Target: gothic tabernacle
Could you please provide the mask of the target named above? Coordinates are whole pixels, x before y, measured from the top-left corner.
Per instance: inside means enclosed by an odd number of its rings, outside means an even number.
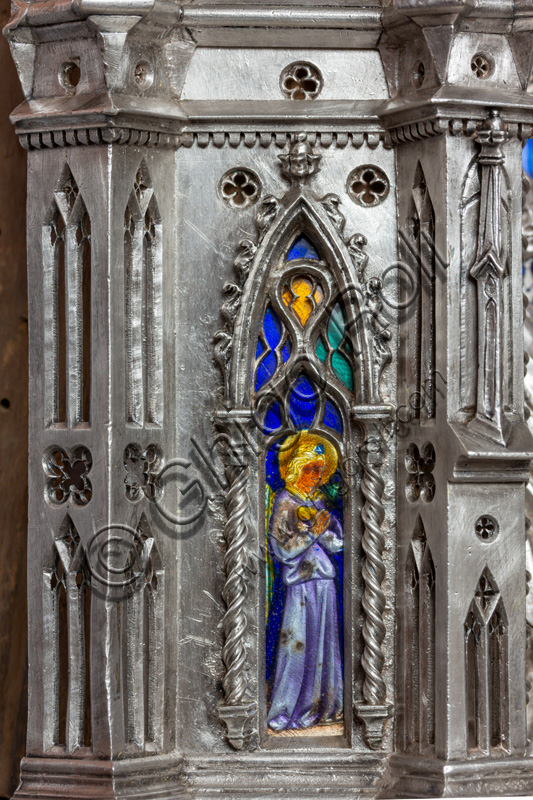
[[[533,97],[528,91],[533,53],[533,7],[526,3],[351,0],[343,4],[141,0],[15,0],[6,32],[25,96],[11,118],[28,155],[28,252],[30,339],[29,703],[27,749],[16,797],[41,800],[235,798],[429,797],[533,793],[533,761],[527,736],[525,500],[533,443],[524,410],[521,146],[533,136]]]

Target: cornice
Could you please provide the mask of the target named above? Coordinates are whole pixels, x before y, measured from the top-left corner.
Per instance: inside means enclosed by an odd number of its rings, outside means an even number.
[[[477,86],[446,83],[445,54],[439,53],[439,85],[412,91],[393,82],[391,100],[359,101],[355,98],[336,101],[200,101],[179,99],[192,54],[199,43],[198,31],[240,31],[233,44],[243,45],[242,32],[247,29],[253,37],[271,35],[272,41],[261,38],[261,46],[299,46],[301,31],[333,31],[343,36],[343,47],[357,47],[358,36],[371,32],[378,39],[386,26],[380,47],[386,73],[390,76],[398,66],[398,40],[407,45],[415,32],[424,26],[424,35],[435,50],[435,42],[425,30],[448,22],[448,44],[466,20],[487,19],[492,27],[502,16],[483,0],[428,0],[422,5],[415,0],[395,0],[386,8],[354,2],[338,7],[318,3],[296,4],[195,2],[177,5],[159,0],[36,0],[27,4],[14,0],[13,15],[6,29],[27,99],[11,116],[24,146],[31,148],[113,143],[164,146],[247,146],[287,140],[286,136],[302,131],[319,137],[321,146],[376,146],[381,141],[388,145],[456,131],[458,119],[463,128],[485,118],[488,108],[498,109],[507,125],[515,126],[518,136],[523,126],[533,125],[533,97],[515,86],[489,83]],[[44,73],[36,51],[46,42],[68,42],[73,37],[95,39],[82,45],[84,83],[75,90],[62,92],[56,73]],[[135,84],[133,68],[145,50],[156,77],[146,88]],[[524,31],[528,30],[531,10],[525,0],[504,11],[508,22],[515,15]],[[521,54],[529,42],[521,42],[518,61],[525,76],[528,72],[527,58]],[[318,39],[313,46],[325,46],[326,39]],[[88,65],[98,65],[92,72]]]
[[[523,140],[527,139],[531,134],[533,123],[533,97],[523,92],[502,91],[496,88],[479,90],[474,93],[469,87],[444,85],[431,94],[417,93],[402,97],[399,96],[383,104],[379,113],[379,117],[393,144],[416,140],[446,132],[454,136],[460,133],[470,136],[486,116],[489,109],[494,108],[499,111],[506,124],[509,134]]]
[[[410,24],[425,30],[451,25],[456,33],[463,31],[509,34],[533,29],[533,9],[528,0],[505,0],[495,3],[490,0],[427,0],[422,3],[415,0],[394,0],[383,11],[382,22],[384,29],[400,39],[407,37]],[[403,28],[407,23],[407,29]]]
[[[417,141],[446,133],[451,136],[457,136],[462,135],[470,138],[475,131],[479,129],[482,121],[470,118],[460,118],[446,119],[443,118],[402,125],[392,128],[387,132],[391,145],[395,145]],[[533,136],[533,124],[509,123],[506,126],[510,138],[516,138],[520,141],[525,141]]]
[[[118,144],[151,147],[175,147],[179,146],[180,137],[174,134],[165,134],[160,132],[127,128],[95,127],[32,132],[18,133],[21,146],[28,150],[38,150],[51,148],[75,146]]]
[[[294,4],[276,5],[220,4],[212,3],[197,5],[183,6],[183,25],[193,31],[198,44],[204,46],[233,46],[237,43],[243,46],[252,45],[260,35],[262,46],[294,46],[368,48],[376,46],[382,31],[382,11],[380,3],[371,2],[363,6],[333,6],[308,4],[300,6]]]
[[[511,88],[505,89],[492,85],[473,88],[472,86],[448,83],[427,91],[422,90],[398,95],[383,103],[378,114],[384,120],[394,116],[415,117],[419,115],[451,115],[453,108],[462,108],[470,114],[485,116],[487,108],[497,108],[505,112],[517,122],[533,113],[533,96],[526,92]]]
[[[22,146],[29,150],[63,147],[112,144],[144,147],[199,148],[284,148],[297,132],[305,131],[311,145],[327,149],[360,148],[364,145],[372,150],[380,146],[387,148],[444,134],[470,137],[479,127],[487,112],[486,105],[475,109],[447,108],[433,108],[426,118],[405,122],[399,119],[381,119],[377,116],[354,118],[321,119],[285,117],[274,121],[265,119],[211,117],[207,120],[201,115],[197,118],[184,116],[173,120],[130,116],[126,114],[118,114],[113,117],[105,115],[94,115],[74,121],[66,116],[39,119],[23,116],[17,119],[16,130]],[[524,141],[533,136],[533,116],[529,115],[529,121],[514,121],[504,110],[503,116],[509,136]]]
[[[200,131],[175,134],[124,127],[110,127],[96,126],[86,128],[60,129],[26,132],[18,131],[20,143],[25,149],[34,150],[59,147],[114,144],[131,146],[185,148],[197,147],[203,149],[210,147],[220,148],[227,147],[234,149],[241,147],[246,149],[275,147],[282,150],[292,138],[292,132],[267,131]],[[328,132],[308,133],[308,141],[318,147],[343,149],[350,147],[357,149],[365,145],[374,151],[380,144],[387,148],[391,146],[390,141],[385,132],[372,131],[355,133],[347,131]]]
[[[24,147],[34,149],[49,147],[115,143],[163,146],[240,147],[271,146],[284,147],[289,137],[303,130],[322,147],[360,147],[365,143],[372,149],[389,140],[377,114],[383,101],[367,101],[355,104],[351,101],[318,101],[296,104],[285,101],[241,101],[237,102],[161,101],[157,98],[110,97],[106,92],[92,97],[50,98],[39,101],[27,101],[17,108],[11,118]]]
[[[455,457],[450,462],[454,469],[448,478],[455,483],[495,483],[512,482],[523,483],[528,481],[530,476],[529,468],[533,453],[533,437],[526,423],[515,419],[507,445],[500,445],[476,434],[464,423],[450,422],[450,448],[455,451]]]
[[[158,38],[167,38],[180,29],[201,46],[268,46],[273,47],[300,46],[358,48],[375,47],[382,31],[381,19],[382,11],[380,2],[346,3],[341,6],[316,3],[294,4],[217,3],[179,4],[167,3],[156,0],[56,0],[35,0],[28,2],[14,1],[12,17],[5,29],[6,35],[13,37],[21,27],[37,28],[97,18],[131,18],[147,34],[156,31]]]
[[[196,28],[213,28],[300,29],[381,30],[381,2],[345,3],[341,6],[310,3],[300,4],[283,4],[217,3],[171,4],[159,3],[155,0],[36,0],[27,4],[16,0],[10,27],[14,27],[15,18],[22,19],[29,25],[55,24],[94,15],[121,16],[171,15],[177,23]]]

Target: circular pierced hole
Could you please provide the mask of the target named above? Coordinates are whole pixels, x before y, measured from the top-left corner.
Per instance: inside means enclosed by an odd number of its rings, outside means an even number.
[[[280,78],[280,88],[285,97],[292,100],[304,100],[315,99],[321,93],[323,86],[323,79],[321,74],[317,67],[310,63],[306,62],[296,62],[287,66],[282,72]]]
[[[386,174],[378,167],[371,165],[363,165],[352,171],[348,177],[347,184],[347,191],[352,200],[358,204],[367,207],[376,206],[386,198],[389,192],[390,184]]]
[[[225,173],[222,177],[219,183],[219,195],[226,204],[233,208],[243,209],[252,205],[259,199],[261,192],[261,184],[257,175],[250,170],[243,168],[236,168]]]
[[[489,515],[482,515],[477,520],[475,524],[475,531],[477,536],[484,541],[490,541],[496,537],[499,531],[499,526],[497,520],[493,517]]]
[[[3,409],[8,410],[10,409],[11,404],[9,399],[7,398],[2,398],[0,401],[0,405]]]
[[[480,79],[486,79],[492,74],[494,66],[493,59],[483,53],[476,53],[471,60],[471,70],[476,77]]]
[[[74,58],[69,61],[62,64],[59,73],[59,81],[62,87],[69,93],[74,93],[77,86],[78,86],[81,76],[81,72],[78,58]]]
[[[141,88],[147,89],[152,85],[154,78],[153,69],[150,63],[145,60],[140,60],[135,67],[134,74],[136,84]]]
[[[424,82],[425,78],[425,67],[422,61],[416,61],[413,67],[412,76],[412,80],[413,86],[417,89],[421,88]]]

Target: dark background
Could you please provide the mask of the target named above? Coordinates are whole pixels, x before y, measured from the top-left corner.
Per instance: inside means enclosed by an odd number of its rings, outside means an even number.
[[[23,753],[26,725],[27,658],[26,631],[26,563],[27,485],[28,343],[25,232],[26,154],[20,146],[8,117],[11,112],[23,99],[18,79],[7,41],[0,35],[0,402],[0,709],[0,799],[11,797],[18,783],[19,765]],[[0,24],[4,27],[10,15],[10,0],[0,0]]]

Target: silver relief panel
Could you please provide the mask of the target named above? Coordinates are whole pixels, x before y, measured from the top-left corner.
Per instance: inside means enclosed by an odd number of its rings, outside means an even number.
[[[217,396],[200,392],[195,386],[214,384],[223,388],[220,374],[203,355],[205,346],[213,349],[212,340],[221,323],[220,311],[224,284],[235,281],[234,263],[240,239],[257,239],[256,209],[237,211],[226,206],[217,195],[219,177],[236,164],[257,174],[262,179],[262,195],[283,198],[290,187],[279,166],[278,157],[283,151],[271,145],[267,150],[239,148],[209,149],[203,165],[203,182],[212,192],[209,226],[199,230],[196,223],[206,203],[205,193],[191,193],[187,198],[178,236],[179,249],[191,272],[189,287],[185,288],[186,273],[182,270],[180,282],[183,304],[178,314],[188,335],[178,350],[177,361],[182,375],[190,364],[195,364],[195,379],[190,391],[190,401],[184,402],[180,411],[183,449],[192,453],[190,440],[191,434],[207,446],[213,435],[209,422],[217,408]],[[346,233],[365,229],[369,243],[365,250],[368,256],[367,278],[381,275],[392,260],[395,237],[394,223],[388,201],[379,208],[379,219],[368,219],[368,210],[355,207],[345,191],[346,177],[354,160],[369,160],[369,155],[390,174],[394,168],[394,153],[381,146],[371,151],[363,147],[326,151],[315,148],[322,155],[321,168],[309,187],[318,198],[337,193],[342,201],[340,209],[346,220]],[[184,697],[212,696],[212,712],[216,706],[212,676],[221,678],[221,666],[215,671],[220,645],[217,630],[218,616],[211,607],[214,601],[200,590],[193,601],[201,611],[190,618],[183,614],[182,627],[186,650],[200,651],[183,660]],[[200,557],[204,573],[210,563],[216,571],[212,578],[221,581],[221,528],[217,529],[217,511],[215,517],[204,516],[198,537],[182,543],[184,572],[194,571]],[[247,581],[249,592],[247,600],[248,627],[246,635],[249,694],[257,699],[264,633],[259,610],[259,596],[253,581]],[[262,499],[258,493],[257,461],[252,450],[248,493],[250,505],[247,513],[248,531],[248,548],[252,554],[252,568],[257,558],[260,565]],[[192,722],[181,729],[189,746],[198,746],[197,736],[202,729],[201,741],[205,741],[205,728],[191,724],[199,715],[198,702],[184,703],[184,715]],[[197,151],[181,149],[178,153],[178,179],[186,186],[197,167]],[[206,292],[203,286],[194,281],[195,265],[184,253],[196,252],[200,261],[212,274],[212,291]],[[382,383],[383,402],[388,402],[394,393],[393,370],[385,369]],[[387,539],[386,564],[387,586],[394,580],[393,544],[390,535]],[[222,518],[223,491],[209,475],[209,488],[218,499],[218,519]],[[218,729],[213,731],[208,743],[210,747],[225,748]],[[390,458],[388,454],[385,476],[391,486]],[[209,667],[203,673],[197,670],[198,657]],[[214,626],[210,635],[204,635],[209,618]],[[200,556],[196,550],[199,540],[204,542]],[[199,317],[194,310],[199,302],[203,311]],[[200,623],[204,634],[202,643],[198,641]],[[207,725],[209,707],[202,712]],[[205,407],[205,414],[198,416],[198,407]],[[392,608],[387,608],[386,617],[391,620]],[[253,343],[258,332],[249,331]],[[387,680],[393,676],[386,667]],[[198,419],[205,419],[204,424],[199,426]],[[389,344],[394,353],[394,340]],[[187,595],[187,605],[193,602]]]
[[[79,0],[71,6],[34,3],[12,17],[7,32],[27,100],[12,117],[29,156],[28,249],[31,371],[29,575],[30,693],[27,759],[23,763],[20,796],[179,798],[238,794],[252,799],[280,791],[289,797],[366,795],[429,796],[532,792],[531,762],[526,756],[524,492],[533,447],[523,416],[520,144],[533,133],[529,101],[528,10],[493,9],[483,3],[463,8],[452,31],[426,4],[394,3],[390,6],[185,3],[181,8],[141,1]],[[326,720],[335,732],[274,729],[266,678],[268,582],[266,462],[270,445],[256,423],[265,388],[254,381],[267,352],[274,356],[273,384],[297,362],[323,390],[309,425],[319,470],[338,459],[347,487],[342,509],[344,542],[341,621],[343,638],[342,713]],[[350,334],[330,339],[324,306],[343,291]],[[271,345],[262,326],[268,299],[293,347],[285,365],[282,352],[288,338]],[[286,262],[287,241],[303,231],[321,254]],[[326,430],[325,403],[332,397],[341,411],[342,431]],[[342,387],[333,356],[356,376]],[[279,429],[287,440],[297,424],[288,420]]]

